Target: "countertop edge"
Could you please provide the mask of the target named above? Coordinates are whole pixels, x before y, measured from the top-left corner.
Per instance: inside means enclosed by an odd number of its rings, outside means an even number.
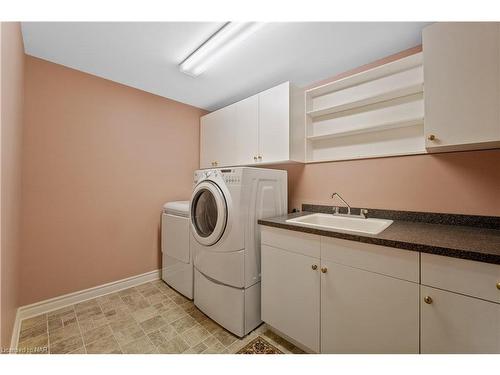
[[[412,242],[406,242],[353,234],[351,234],[315,228],[313,229],[297,225],[281,223],[264,219],[259,219],[258,224],[266,226],[323,236],[355,241],[365,243],[396,248],[411,251],[451,257],[456,258],[500,265],[500,255],[494,254],[490,254],[459,249],[440,247]]]

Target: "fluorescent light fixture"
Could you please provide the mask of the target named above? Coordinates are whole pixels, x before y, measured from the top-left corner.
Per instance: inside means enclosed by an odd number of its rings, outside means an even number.
[[[192,76],[197,76],[203,72],[212,63],[224,53],[237,44],[241,42],[263,25],[262,23],[250,22],[228,22],[222,27],[197,49],[180,64],[180,69],[182,72]]]

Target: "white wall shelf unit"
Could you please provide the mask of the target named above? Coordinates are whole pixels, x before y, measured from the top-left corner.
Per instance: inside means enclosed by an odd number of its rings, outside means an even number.
[[[422,53],[418,53],[330,83],[305,91],[306,119],[306,162],[327,161],[426,153],[423,129],[424,117]]]
[[[411,95],[391,101],[391,103],[380,103],[368,107],[362,108],[362,111],[356,110],[343,113],[341,116],[333,118],[325,117],[324,119],[318,118],[315,122],[307,137],[309,140],[314,140],[358,134],[401,127],[417,125],[423,123],[424,113],[424,107],[422,94],[420,93],[415,95]]]

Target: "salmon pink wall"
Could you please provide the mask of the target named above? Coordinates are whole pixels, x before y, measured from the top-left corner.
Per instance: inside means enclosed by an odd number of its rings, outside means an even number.
[[[483,151],[460,152],[381,158],[296,165],[284,165],[275,167],[288,170],[289,176],[289,209],[300,208],[302,203],[333,205],[341,202],[332,202],[330,198],[332,192],[337,192],[353,206],[360,207],[464,214],[500,216],[500,150],[487,150]],[[306,87],[311,88],[420,52],[422,46],[417,46],[316,83]]]
[[[280,166],[281,169],[287,169],[289,174],[289,209],[300,208],[302,203],[332,205],[341,203],[331,201],[330,197],[333,192],[338,192],[351,206],[385,209],[463,214],[500,216],[500,150],[487,150],[483,151],[460,152],[358,160],[298,165]]]
[[[198,168],[199,154],[199,117],[206,112],[197,108],[157,96],[33,57],[27,57],[23,173],[23,242],[21,292],[21,305],[27,304],[150,271],[160,268],[159,228],[161,209],[165,201],[189,199],[193,171]]]
[[[1,181],[0,185],[1,197],[0,201],[1,211],[0,220],[1,224],[0,237],[0,279],[1,284],[0,291],[0,347],[5,349],[9,347],[16,311],[19,304],[19,261],[21,250],[20,221],[21,205],[21,176],[23,115],[24,63],[25,59],[20,24],[11,22],[2,22],[0,27],[1,63],[1,117],[0,138]]]

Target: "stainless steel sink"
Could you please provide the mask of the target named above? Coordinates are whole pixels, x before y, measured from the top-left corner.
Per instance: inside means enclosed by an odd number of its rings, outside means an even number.
[[[392,224],[392,220],[343,216],[330,214],[317,213],[286,220],[286,222],[305,226],[342,232],[349,233],[379,234]]]

